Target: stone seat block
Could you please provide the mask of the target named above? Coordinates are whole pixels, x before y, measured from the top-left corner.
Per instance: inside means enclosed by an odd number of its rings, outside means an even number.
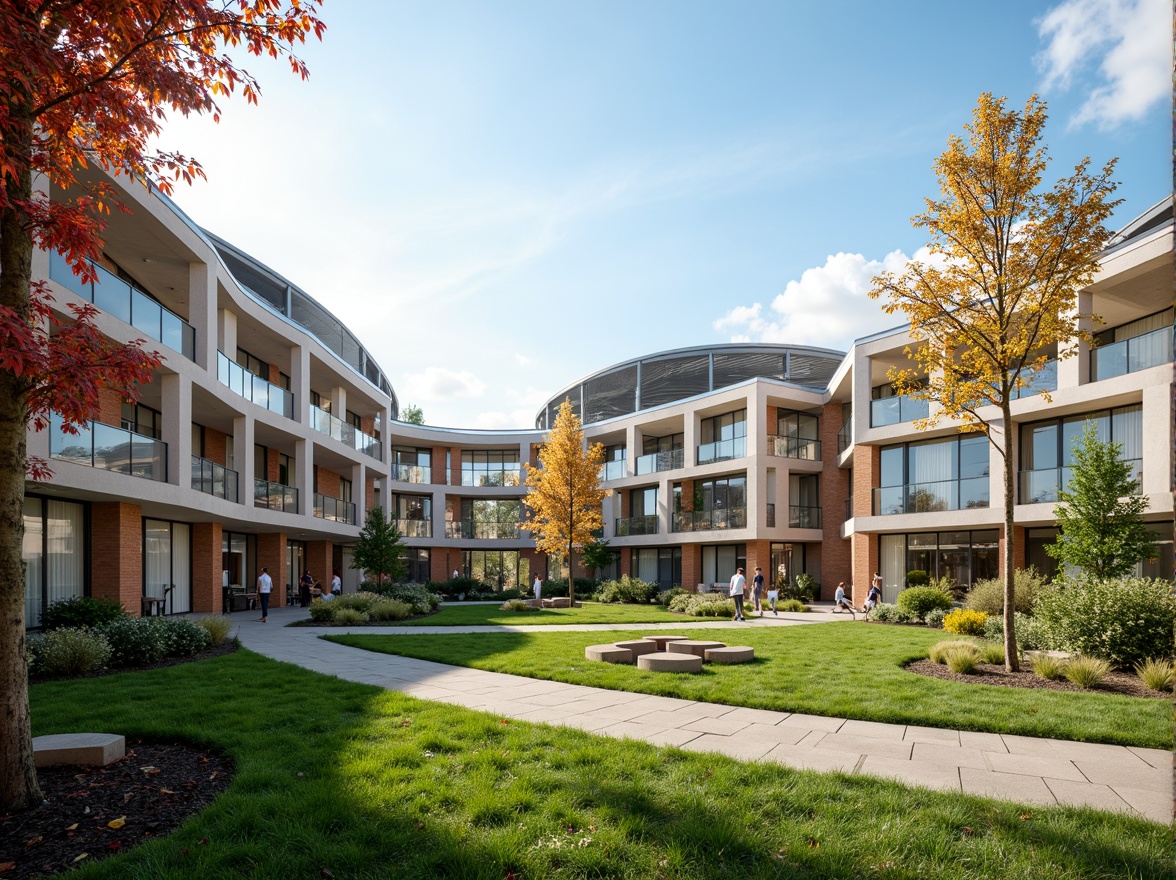
[[[554,597],[549,600],[551,603],[550,607],[555,608],[569,608],[571,605],[569,597]]]
[[[626,648],[621,648],[613,644],[604,644],[585,647],[585,656],[587,660],[602,662],[630,664],[634,661],[634,653]]]
[[[728,664],[735,664],[749,662],[754,659],[754,648],[747,646],[724,646],[726,647],[708,649],[704,653],[704,659],[709,662]]]
[[[690,636],[680,635],[670,635],[652,634],[644,637],[646,639],[656,643],[659,651],[665,651],[667,642],[689,640]]]
[[[125,754],[125,737],[121,735],[94,733],[72,733],[68,734],[44,735],[33,738],[35,766],[42,767],[61,765],[78,765],[105,766],[123,758]]]
[[[669,672],[697,673],[702,671],[703,657],[688,653],[655,652],[642,655],[637,658],[637,664],[639,669],[651,671]]]
[[[651,639],[638,639],[640,640],[622,641],[615,643],[616,647],[626,649],[632,652],[635,657],[654,652],[660,650],[656,642]]]
[[[668,652],[673,653],[693,654],[701,660],[704,657],[707,650],[725,647],[725,643],[715,641],[693,640],[689,639],[669,642],[666,646]]]

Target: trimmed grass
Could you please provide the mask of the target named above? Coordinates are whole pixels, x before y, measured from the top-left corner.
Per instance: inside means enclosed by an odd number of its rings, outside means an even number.
[[[687,617],[669,612],[657,605],[606,604],[586,602],[578,609],[547,609],[525,612],[502,612],[497,604],[455,605],[444,606],[435,614],[398,624],[405,626],[448,626],[570,624],[602,624],[681,623],[687,626],[693,623],[713,622],[713,619]]]
[[[1170,878],[1167,829],[1159,824],[1085,809],[1021,807],[973,797],[915,790],[879,779],[804,772],[518,722],[331,678],[241,651],[233,655],[171,668],[31,687],[34,734],[79,730],[108,731],[159,741],[185,740],[228,753],[238,766],[233,784],[212,806],[167,837],[69,873],[76,880],[218,878],[377,877],[426,878],[634,878],[791,877],[980,880],[990,878]]]
[[[755,662],[736,666],[707,665],[698,675],[645,672],[633,666],[589,662],[583,656],[587,645],[641,637],[641,631],[411,635],[331,635],[330,640],[364,649],[537,678],[732,705],[869,720],[1171,749],[1173,744],[1170,703],[1099,693],[1070,693],[965,684],[919,676],[902,669],[904,663],[925,656],[928,646],[943,639],[943,632],[910,627],[834,625],[706,630],[706,638],[756,648]]]

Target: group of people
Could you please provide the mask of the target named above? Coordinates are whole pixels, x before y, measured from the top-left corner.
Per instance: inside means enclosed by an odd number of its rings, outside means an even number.
[[[869,620],[869,613],[881,600],[882,577],[876,572],[872,580],[863,608],[859,609],[855,608],[847,597],[844,582],[839,583],[834,596],[834,613],[841,613],[844,608],[852,614],[863,613]],[[745,621],[744,606],[745,594],[748,590],[744,569],[740,566],[730,581],[729,596],[735,601],[735,621]],[[750,591],[753,612],[758,612],[761,618],[764,614],[762,600],[764,596],[764,579],[761,567],[756,567]],[[766,593],[773,614],[778,616],[776,605],[779,591],[772,589]]]
[[[309,569],[306,569],[299,581],[299,597],[300,607],[308,607],[313,598],[321,598],[325,601],[331,601],[343,591],[339,569],[334,570],[329,591],[324,589],[322,584],[314,579]],[[269,603],[273,587],[272,578],[268,572],[268,567],[263,567],[256,583],[261,610],[260,622],[267,622]]]

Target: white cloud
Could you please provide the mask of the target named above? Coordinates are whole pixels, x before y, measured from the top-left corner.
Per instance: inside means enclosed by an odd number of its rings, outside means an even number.
[[[468,371],[455,371],[440,367],[429,367],[421,372],[407,374],[398,386],[399,396],[403,399],[414,401],[421,405],[428,402],[461,398],[471,398],[481,396],[486,390],[486,383]]]
[[[1165,99],[1170,89],[1169,73],[1172,60],[1170,9],[1166,0],[1067,0],[1053,8],[1037,22],[1039,35],[1047,44],[1037,58],[1038,67],[1045,75],[1043,90],[1071,88],[1094,59],[1101,58],[1097,73],[1103,84],[1093,87],[1082,106],[1070,122],[1071,127],[1091,122],[1106,130],[1140,118],[1157,102]]]
[[[730,342],[768,342],[797,344],[845,350],[858,338],[895,326],[902,319],[882,313],[881,303],[869,299],[867,293],[875,276],[884,271],[901,271],[910,258],[897,249],[880,260],[869,260],[861,254],[841,253],[829,256],[823,266],[804,270],[800,279],[790,281],[766,311],[760,303],[735,307],[713,323],[716,330],[730,333]],[[929,254],[924,247],[914,257],[920,261],[929,262]]]

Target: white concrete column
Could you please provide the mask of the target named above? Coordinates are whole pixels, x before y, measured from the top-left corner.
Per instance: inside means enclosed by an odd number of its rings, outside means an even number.
[[[854,352],[852,387],[853,421],[852,436],[855,444],[863,441],[870,427],[871,388],[870,381],[871,359],[855,347]]]
[[[697,454],[698,437],[700,433],[700,418],[696,411],[692,411],[684,415],[683,438],[683,462],[684,468],[692,468],[697,467]]]
[[[220,351],[224,353],[231,361],[235,360],[237,347],[237,317],[234,312],[227,310],[219,310],[218,315],[218,322],[217,343]]]
[[[188,320],[195,330],[195,348],[194,357],[197,365],[215,375],[217,360],[216,356],[219,337],[217,324],[218,312],[217,285],[214,268],[207,263],[194,262],[189,264],[188,299]]]
[[[347,402],[347,392],[345,387],[337,386],[332,389],[330,397],[331,403],[331,411],[334,416],[342,421],[346,422]]]
[[[162,439],[167,445],[167,482],[185,489],[191,488],[192,424],[192,387],[190,377],[173,373],[164,373],[160,378],[162,393]]]
[[[356,526],[363,528],[366,516],[366,483],[367,467],[362,463],[352,465],[350,475],[352,486],[352,500],[356,506]],[[391,512],[384,506],[385,515],[391,516]]]
[[[294,485],[299,491],[298,513],[305,516],[313,516],[314,502],[313,496],[314,490],[313,472],[315,444],[305,439],[296,439],[294,445],[295,454],[294,473]]]
[[[254,421],[250,416],[243,415],[234,417],[233,429],[234,464],[239,476],[239,501],[249,507],[254,506],[254,482],[256,478],[254,463]]]
[[[310,369],[309,350],[306,346],[294,345],[289,349],[289,374],[291,378],[291,392],[293,396],[293,418],[301,424],[310,425]]]
[[[1169,394],[1172,387],[1166,384],[1146,386],[1142,391],[1142,422],[1144,426],[1142,455],[1143,463],[1142,494],[1153,496],[1152,507],[1154,511],[1156,495],[1166,505],[1160,509],[1171,509],[1171,499],[1169,483],[1170,453],[1172,446],[1172,424],[1169,407]]]

